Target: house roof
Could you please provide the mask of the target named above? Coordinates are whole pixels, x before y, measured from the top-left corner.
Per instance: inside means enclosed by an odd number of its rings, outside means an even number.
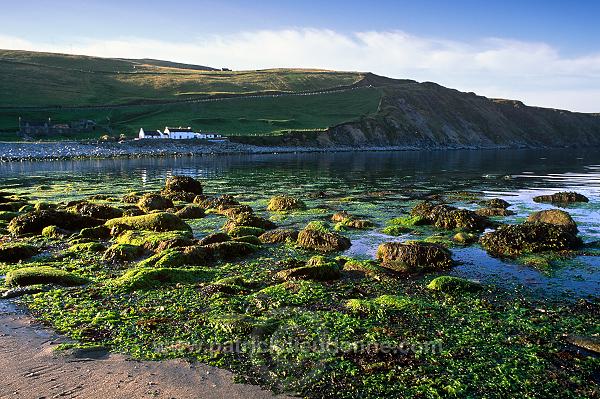
[[[185,128],[181,127],[174,128],[168,127],[166,127],[165,130],[167,130],[170,132],[193,132],[193,129],[190,127]]]
[[[145,135],[160,136],[162,133],[160,131],[156,130],[147,130],[143,129]]]

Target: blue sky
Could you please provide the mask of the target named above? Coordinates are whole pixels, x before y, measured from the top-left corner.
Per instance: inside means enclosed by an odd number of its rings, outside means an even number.
[[[69,0],[39,1],[22,0],[17,2],[3,2],[0,17],[0,48],[19,48],[32,50],[68,52],[102,56],[159,58],[207,65],[249,69],[273,67],[308,67],[353,70],[367,70],[393,77],[435,81],[444,85],[489,96],[519,98],[529,104],[600,113],[600,25],[597,21],[600,11],[600,1],[542,1],[532,0],[492,2],[467,0],[461,1],[327,1],[177,1],[137,0],[73,1]]]

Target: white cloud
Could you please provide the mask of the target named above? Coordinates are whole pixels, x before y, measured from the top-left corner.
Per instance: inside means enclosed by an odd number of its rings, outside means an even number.
[[[489,38],[467,43],[412,35],[399,31],[371,31],[346,34],[324,29],[290,29],[286,30],[266,30],[192,38],[185,42],[172,42],[132,37],[126,37],[116,40],[83,39],[67,44],[58,44],[26,41],[17,37],[0,36],[0,48],[21,49],[73,53],[108,57],[155,58],[220,67],[224,66],[236,69],[258,69],[278,67],[291,67],[370,71],[391,77],[433,81],[443,85],[488,96],[519,99],[528,104],[590,112],[600,112],[600,53],[573,57],[562,56],[558,50],[545,43],[527,42],[494,38]]]

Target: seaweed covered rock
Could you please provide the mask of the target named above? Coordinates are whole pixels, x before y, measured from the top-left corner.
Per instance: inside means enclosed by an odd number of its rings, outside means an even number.
[[[302,248],[324,252],[340,251],[348,249],[351,245],[351,241],[347,238],[337,233],[329,231],[329,230],[325,224],[317,222],[310,222],[304,229],[299,232],[297,240],[297,245]]]
[[[294,197],[285,195],[277,196],[271,198],[267,207],[267,211],[281,211],[302,210],[306,209],[306,204],[301,200]]]
[[[23,243],[5,243],[0,245],[0,262],[10,262],[12,263],[31,258],[35,255],[40,251],[34,246],[29,244]]]
[[[236,241],[225,241],[206,245],[205,247],[208,251],[215,259],[228,260],[247,256],[257,251],[259,247],[255,245],[244,242]]]
[[[129,204],[134,204],[138,203],[144,193],[132,192],[127,194],[126,194],[122,197],[121,201],[124,203]]]
[[[48,266],[38,266],[34,267],[27,267],[14,270],[7,273],[5,283],[8,287],[19,286],[24,286],[40,284],[54,284],[64,286],[75,286],[87,283],[87,279],[78,276],[72,273],[63,270]]]
[[[187,192],[181,192],[171,191],[164,189],[160,191],[160,195],[172,201],[188,202],[189,203],[193,202],[197,195],[193,193]]]
[[[200,269],[164,268],[136,268],[128,271],[120,277],[112,281],[112,285],[125,291],[146,290],[160,287],[165,285],[182,284],[193,284],[207,279],[211,276],[207,271]]]
[[[79,238],[96,239],[106,239],[110,238],[111,234],[111,229],[104,225],[94,227],[82,229],[79,234]]]
[[[257,237],[263,234],[266,231],[263,229],[258,227],[242,226],[235,226],[227,229],[227,234],[232,237],[238,237],[252,235]]]
[[[201,195],[203,192],[203,187],[201,182],[191,177],[187,176],[171,176],[166,180],[165,185],[165,190],[173,192],[177,192],[192,193],[196,195]]]
[[[103,255],[102,259],[107,262],[114,263],[131,262],[139,258],[144,255],[145,251],[143,247],[135,245],[123,244],[114,244],[105,251]]]
[[[121,225],[134,229],[160,232],[173,231],[187,231],[191,232],[191,227],[174,214],[166,213],[152,213],[152,214],[137,216],[117,218],[109,220],[104,224],[109,228]]]
[[[338,223],[335,225],[336,230],[355,229],[368,229],[373,227],[374,223],[366,219],[357,218],[345,211],[341,211],[334,214],[331,218],[332,222]]]
[[[137,206],[143,211],[147,213],[158,210],[166,210],[171,208],[174,206],[172,200],[169,199],[157,194],[150,194],[152,193],[143,195],[137,203]]]
[[[105,250],[105,246],[103,244],[96,242],[79,242],[76,239],[72,244],[67,251],[76,253],[87,252],[100,252]]]
[[[303,266],[282,270],[276,274],[276,278],[287,281],[292,280],[315,280],[322,281],[333,280],[339,278],[341,274],[340,272],[341,268],[338,262],[334,260],[326,258],[322,256],[313,257]]]
[[[235,215],[231,218],[224,224],[223,229],[227,232],[234,228],[241,226],[254,227],[266,230],[274,229],[277,226],[273,222],[269,220],[251,213],[243,213]]]
[[[574,233],[578,233],[578,229],[576,224],[569,213],[558,209],[551,209],[532,213],[527,219],[527,222],[539,222],[552,224],[556,225],[561,226]]]
[[[451,276],[439,276],[441,277],[434,278],[427,286],[428,289],[445,293],[449,294],[453,294],[469,292],[475,292],[479,291],[483,288],[480,283],[465,279]]]
[[[148,250],[159,252],[171,248],[183,247],[190,246],[194,243],[192,234],[187,231],[176,231],[162,232],[131,230],[126,230],[117,236],[115,240],[117,244],[124,244],[138,246],[142,247]]]
[[[226,194],[218,197],[207,197],[202,195],[196,196],[193,202],[197,204],[206,209],[214,209],[218,212],[223,212],[227,209],[235,207],[241,204],[231,195]]]
[[[0,211],[0,221],[9,221],[18,216],[19,216],[20,213],[18,212],[6,211]]]
[[[70,212],[53,210],[48,210],[44,211],[34,211],[23,214],[11,220],[8,226],[8,230],[13,234],[18,235],[30,233],[41,233],[44,227],[53,225],[68,231],[78,231],[83,228],[94,227],[102,224],[104,222],[88,216],[78,215]]]
[[[206,246],[199,246],[195,246],[167,249],[139,263],[139,267],[154,267],[158,268],[163,267],[200,266],[203,266],[213,261],[214,257],[213,251]]]
[[[534,202],[543,203],[547,203],[564,204],[580,202],[589,202],[589,199],[585,196],[581,194],[574,192],[559,192],[554,194],[535,196],[533,199]]]
[[[175,214],[182,219],[199,219],[204,217],[205,213],[204,209],[200,206],[196,205],[188,205],[183,208],[177,211]]]
[[[436,227],[450,230],[455,229],[460,229],[476,231],[482,231],[494,224],[485,217],[479,215],[472,211],[465,209],[460,209],[443,204],[435,205],[426,201],[415,206],[411,211],[411,215],[420,217]]]
[[[556,251],[577,249],[582,245],[582,241],[570,230],[562,226],[547,223],[535,222],[526,222],[526,223],[514,225],[502,225],[494,231],[485,234],[480,238],[480,243],[485,250],[492,256],[505,257],[516,257],[524,253],[533,253],[547,251]]]
[[[266,232],[259,236],[260,241],[263,243],[272,244],[279,243],[292,242],[296,242],[299,233],[297,230],[289,229],[275,229]]]
[[[42,230],[41,234],[43,237],[50,238],[58,239],[59,238],[63,238],[69,235],[69,232],[56,226],[52,225],[53,226],[48,226],[43,229]]]
[[[83,216],[88,216],[96,219],[105,220],[121,217],[123,216],[123,210],[108,205],[102,204],[95,204],[84,201],[76,204],[69,209],[70,210]]]
[[[453,236],[452,240],[457,243],[462,245],[466,245],[474,243],[478,241],[479,236],[475,234],[466,232],[458,232]]]
[[[242,242],[259,246],[262,244],[261,240],[255,235],[247,235],[245,236],[238,236],[233,238],[233,241]]]
[[[487,208],[493,208],[506,209],[511,206],[508,202],[502,199],[498,198],[493,198],[488,200],[480,201],[479,203],[482,207]]]
[[[210,244],[228,241],[232,240],[231,239],[231,238],[228,234],[220,232],[216,232],[218,233],[213,233],[206,236],[202,238],[198,241],[198,245],[204,246]]]
[[[475,210],[475,213],[480,216],[489,217],[495,217],[502,216],[502,217],[514,215],[516,213],[512,211],[504,208],[481,208]]]
[[[233,206],[225,209],[219,212],[221,214],[227,217],[228,218],[233,218],[238,215],[244,213],[254,213],[253,209],[250,206],[246,205],[236,205],[238,206]]]
[[[403,272],[435,271],[445,269],[452,265],[451,253],[444,247],[438,244],[421,242],[408,242],[404,243],[394,242],[389,242],[380,245],[377,250],[376,257],[381,263],[383,267],[396,271]]]

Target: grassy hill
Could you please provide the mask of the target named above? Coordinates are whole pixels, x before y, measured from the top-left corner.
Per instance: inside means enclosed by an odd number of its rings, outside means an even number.
[[[161,128],[167,125],[189,125],[202,130],[218,131],[228,135],[245,134],[271,134],[287,129],[324,129],[339,123],[354,120],[377,110],[380,97],[378,90],[366,88],[330,93],[322,93],[336,88],[352,86],[364,78],[362,73],[315,70],[283,69],[251,71],[220,71],[209,67],[156,60],[111,59],[61,54],[0,50],[0,131],[6,132],[0,138],[14,139],[19,117],[31,120],[43,120],[50,118],[59,124],[82,119],[92,119],[100,124],[94,137],[106,132],[134,134],[140,127]],[[269,95],[292,94],[312,91],[313,95],[273,97]],[[188,101],[215,99],[217,101],[192,103]],[[244,97],[220,100],[231,96]]]

